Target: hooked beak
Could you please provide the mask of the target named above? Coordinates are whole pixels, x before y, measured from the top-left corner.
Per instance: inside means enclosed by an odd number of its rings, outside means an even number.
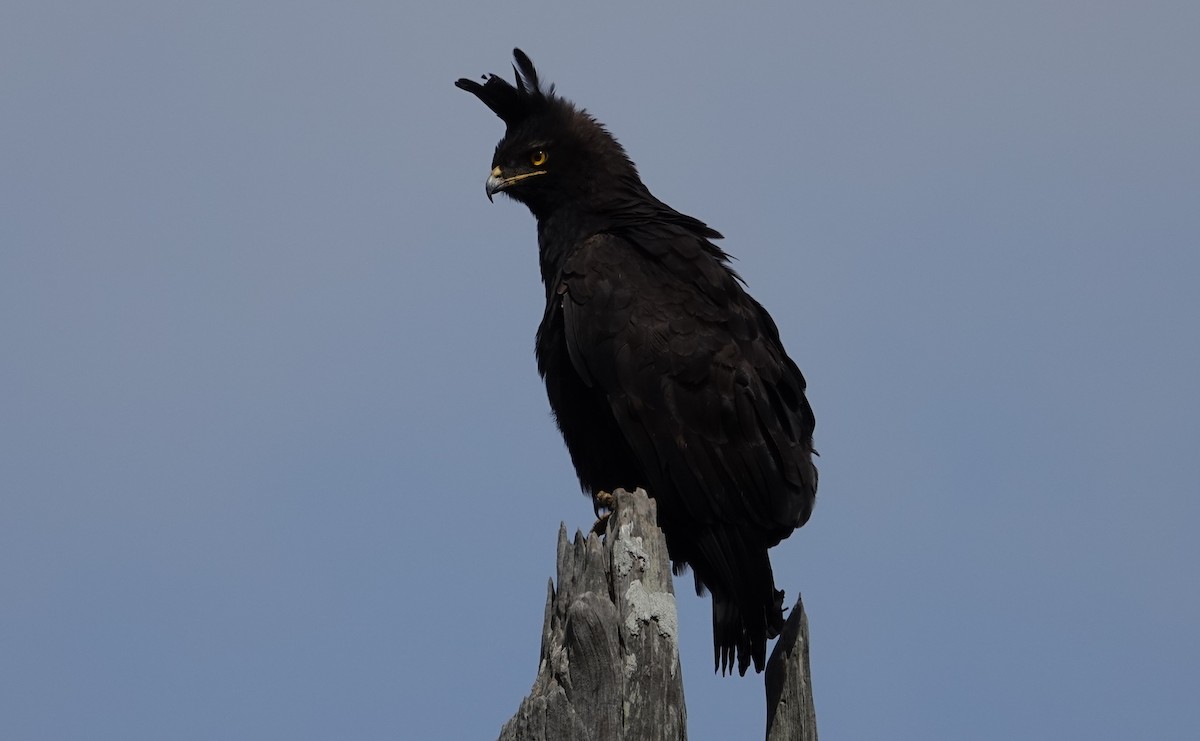
[[[527,178],[547,174],[546,170],[538,170],[516,174],[505,178],[500,167],[496,165],[485,182],[485,191],[490,203],[493,199],[493,196],[497,193],[505,190],[514,184]]]
[[[497,165],[491,172],[485,183],[485,191],[489,202],[493,202],[493,196],[504,189],[505,185],[505,181],[501,174],[501,169]]]

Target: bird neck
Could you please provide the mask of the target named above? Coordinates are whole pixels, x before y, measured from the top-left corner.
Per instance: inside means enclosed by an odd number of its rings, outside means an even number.
[[[587,238],[604,231],[610,226],[605,216],[593,210],[573,207],[568,205],[558,208],[551,213],[537,217],[538,231],[539,257],[543,283],[549,288],[556,283],[566,262],[574,252]]]

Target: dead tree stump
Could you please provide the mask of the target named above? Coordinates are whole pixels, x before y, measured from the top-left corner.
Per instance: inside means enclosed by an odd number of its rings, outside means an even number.
[[[767,705],[767,720],[766,741],[817,741],[817,730],[811,683],[808,624],[802,600],[798,598],[765,667],[765,682]]]
[[[617,505],[607,523],[605,538],[577,533],[573,543],[568,542],[566,526],[560,526],[557,553],[557,588],[550,582],[543,628],[539,672],[529,695],[501,732],[500,741],[623,741],[682,740],[686,738],[686,714],[678,653],[676,613],[671,570],[664,537],[656,525],[655,505],[641,489],[632,494],[619,489],[615,494]]]
[[[498,741],[685,741],[686,712],[678,650],[677,621],[671,567],[664,536],[657,526],[655,503],[640,488],[634,492],[615,491],[616,506],[606,525],[604,538],[578,533],[568,542],[566,526],[560,526],[557,550],[557,588],[551,579],[545,610],[538,674],[530,692],[502,730]],[[773,701],[768,678],[768,717],[780,731],[769,732],[768,741],[794,738],[816,741],[808,671],[807,635],[802,606],[799,602],[766,668],[782,678]],[[803,707],[808,709],[805,717],[788,720]],[[811,727],[811,735],[785,736],[777,733],[804,733]]]

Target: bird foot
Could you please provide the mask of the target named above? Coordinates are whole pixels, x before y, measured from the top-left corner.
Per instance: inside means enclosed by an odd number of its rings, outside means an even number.
[[[607,510],[611,511],[615,508],[616,502],[615,496],[609,492],[601,490],[597,492],[593,497],[594,507],[598,515],[600,510]]]
[[[594,512],[598,518],[592,527],[590,531],[602,536],[606,530],[608,521],[611,516],[616,504],[616,499],[611,493],[604,491],[598,491],[593,497]]]

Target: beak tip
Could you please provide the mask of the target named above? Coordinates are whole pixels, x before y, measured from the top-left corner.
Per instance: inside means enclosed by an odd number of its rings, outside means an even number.
[[[498,167],[494,169],[485,182],[485,191],[490,203],[493,202],[493,198],[495,194],[504,190],[506,186],[506,181],[502,176]]]

